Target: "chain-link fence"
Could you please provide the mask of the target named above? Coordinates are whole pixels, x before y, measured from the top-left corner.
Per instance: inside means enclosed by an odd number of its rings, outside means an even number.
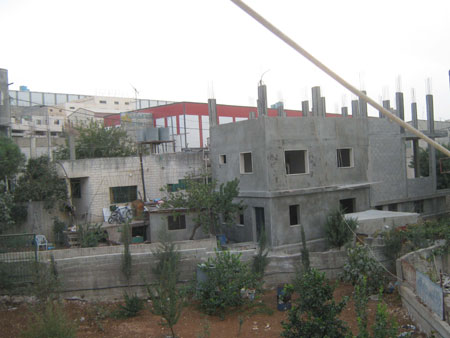
[[[38,259],[37,249],[35,237],[35,234],[14,234],[12,235],[0,235],[0,289],[6,290],[11,289],[25,285],[32,281],[33,273],[33,268]]]

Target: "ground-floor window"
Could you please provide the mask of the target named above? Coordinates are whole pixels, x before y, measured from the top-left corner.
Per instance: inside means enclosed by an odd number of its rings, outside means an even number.
[[[186,220],[185,215],[179,215],[177,216],[168,216],[168,230],[175,230],[186,229]]]

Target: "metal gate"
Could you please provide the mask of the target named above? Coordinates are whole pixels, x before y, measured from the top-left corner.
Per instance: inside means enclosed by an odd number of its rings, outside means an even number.
[[[11,235],[0,235],[0,290],[9,290],[20,287],[32,282],[33,274],[33,269],[38,259],[37,247],[35,238],[35,234],[15,234]]]

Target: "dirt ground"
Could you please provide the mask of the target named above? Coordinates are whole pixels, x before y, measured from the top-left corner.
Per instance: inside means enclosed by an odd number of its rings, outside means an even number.
[[[278,311],[276,307],[276,290],[272,289],[267,291],[258,301],[257,305],[242,310],[227,314],[223,320],[218,317],[203,315],[193,303],[185,308],[178,323],[175,327],[175,331],[179,338],[200,338],[261,337],[265,338],[274,337],[279,337],[282,330],[281,320],[287,320],[287,313]],[[114,319],[107,316],[108,312],[117,307],[117,304],[107,303],[89,303],[81,301],[64,301],[64,307],[66,314],[78,325],[77,337],[92,337],[161,338],[170,336],[170,330],[160,325],[160,317],[152,315],[146,307],[137,317],[126,319]],[[19,337],[21,332],[25,329],[32,318],[31,305],[24,305],[0,304],[0,337]],[[399,324],[399,332],[413,332],[412,337],[427,337],[410,327],[413,324],[402,307],[399,295],[395,292],[385,296],[389,313],[393,315]],[[356,335],[357,333],[357,324],[353,301],[349,301],[341,316]],[[353,289],[351,285],[340,285],[335,292],[335,299],[339,300],[345,296],[351,296]],[[377,301],[369,300],[369,325],[372,326],[373,322]],[[273,310],[273,314],[268,314],[267,308]]]

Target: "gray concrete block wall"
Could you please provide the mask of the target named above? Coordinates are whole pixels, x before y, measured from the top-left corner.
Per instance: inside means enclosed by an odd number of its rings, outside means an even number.
[[[137,186],[138,192],[138,198],[143,198],[143,191],[139,157],[119,157],[117,158],[107,158],[87,159],[61,162],[65,169],[69,178],[82,178],[82,199],[74,199],[77,215],[87,214],[86,218],[79,221],[98,222],[103,220],[102,209],[110,207],[110,188],[120,186]],[[147,199],[162,198],[165,194],[159,190],[167,184],[175,184],[189,173],[198,172],[204,168],[203,153],[170,153],[168,154],[158,154],[143,156],[144,176]],[[58,167],[60,175],[65,176],[64,172]]]

